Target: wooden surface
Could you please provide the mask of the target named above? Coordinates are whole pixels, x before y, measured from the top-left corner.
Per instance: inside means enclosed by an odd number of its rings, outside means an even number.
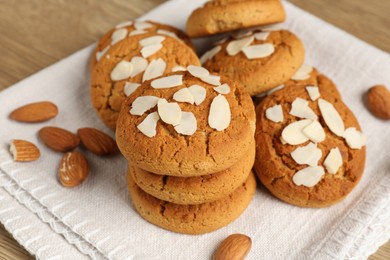
[[[0,90],[1,90],[88,45],[96,41],[104,32],[117,23],[129,19],[136,18],[165,0],[113,0],[109,1],[87,0],[71,0],[67,1],[59,0],[0,0]],[[390,53],[390,0],[381,0],[289,0],[294,4],[378,47]],[[0,223],[0,259],[31,259],[34,258],[13,240]],[[370,260],[381,260],[390,259],[390,241],[381,247],[377,253],[370,257]]]

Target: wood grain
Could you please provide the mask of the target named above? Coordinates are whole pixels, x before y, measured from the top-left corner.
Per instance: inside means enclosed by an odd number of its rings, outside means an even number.
[[[165,0],[114,0],[108,1],[86,0],[71,1],[59,0],[0,0],[0,90],[1,90],[88,45],[94,42],[107,30],[117,23],[126,20],[136,18],[164,1]],[[390,17],[387,13],[390,9],[390,1],[378,0],[372,0],[368,2],[364,0],[289,0],[294,4],[370,43],[390,53]],[[31,255],[14,241],[0,223],[0,259],[34,259]],[[380,248],[378,252],[368,259],[372,260],[381,260],[390,259],[390,242]]]

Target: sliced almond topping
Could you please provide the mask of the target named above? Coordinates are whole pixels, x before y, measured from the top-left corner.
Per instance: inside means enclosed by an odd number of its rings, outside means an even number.
[[[257,32],[259,33],[255,33],[254,36],[256,40],[263,40],[263,41],[267,39],[270,33],[271,32]]]
[[[113,32],[111,36],[111,45],[114,45],[115,44],[126,37],[128,32],[126,28],[121,28],[123,29],[119,29]]]
[[[302,132],[303,129],[312,123],[312,120],[306,119],[298,121],[297,121],[290,124],[286,127],[284,129],[282,133],[283,138],[288,144],[292,145],[296,145],[301,144],[307,141],[308,141],[308,139]]]
[[[130,114],[135,115],[141,116],[142,115],[147,111],[157,105],[157,100],[158,102],[159,98],[154,96],[139,96],[141,97],[137,97],[132,104],[132,108],[130,110]]]
[[[283,114],[282,107],[281,105],[274,105],[266,110],[266,118],[272,121],[277,123],[279,122],[283,122],[284,118]]]
[[[187,70],[185,67],[180,66],[176,66],[172,68],[172,72],[184,71],[188,71]]]
[[[342,156],[338,147],[335,148],[331,149],[324,162],[324,166],[325,166],[328,173],[335,174],[337,173],[339,168],[343,165]]]
[[[254,40],[254,35],[237,40],[232,41],[227,45],[226,50],[229,55],[232,56],[236,55],[244,48],[250,45]]]
[[[109,49],[111,46],[109,45],[105,47],[102,51],[98,52],[96,52],[96,60],[99,61]]]
[[[200,59],[202,65],[203,64],[206,62],[206,61],[211,59],[222,50],[222,47],[219,45],[210,50],[206,52],[202,55]]]
[[[342,137],[345,129],[343,121],[340,115],[333,105],[334,104],[332,104],[325,100],[320,98],[318,101],[319,108],[324,119],[328,127],[332,132],[338,136]]]
[[[280,85],[270,90],[257,95],[254,96],[256,97],[263,97],[268,96],[277,91],[284,88],[285,87],[283,83],[282,85]]]
[[[220,94],[214,98],[212,102],[210,107],[210,111],[208,119],[208,122],[211,128],[215,129],[218,131],[222,131],[228,127],[230,123],[231,119],[231,113],[230,106],[227,100],[223,95]]]
[[[191,112],[182,112],[182,115],[180,123],[176,126],[174,127],[177,133],[178,132],[179,134],[188,135],[192,135],[196,132],[197,128],[197,121],[193,113]]]
[[[301,118],[316,120],[317,120],[318,117],[317,116],[314,112],[309,106],[309,102],[306,100],[301,98],[297,98],[293,101],[292,106],[290,113],[292,115]]]
[[[214,90],[219,93],[222,94],[229,94],[230,92],[230,87],[229,85],[225,83],[226,84],[221,85],[217,87],[214,87]]]
[[[137,56],[132,58],[131,63],[133,67],[133,69],[130,76],[132,78],[136,76],[140,73],[144,72],[148,65],[148,61],[146,59]]]
[[[307,86],[306,89],[309,95],[311,100],[313,101],[317,100],[320,96],[319,88],[316,86]]]
[[[278,31],[283,30],[283,28],[281,24],[274,24],[270,25],[261,26],[257,29],[261,29],[261,31],[266,32]]]
[[[142,48],[141,51],[142,56],[145,58],[147,58],[152,55],[158,52],[163,46],[162,44],[153,44],[155,45],[150,45]]]
[[[293,74],[292,80],[306,80],[310,78],[310,74],[312,73],[313,69],[314,68],[308,65],[304,64],[305,65],[302,65],[294,75]]]
[[[274,44],[265,43],[267,44],[261,44],[249,46],[242,49],[242,50],[248,59],[253,59],[264,58],[270,56],[273,52],[274,54],[275,49],[273,45]]]
[[[152,137],[156,136],[156,133],[157,123],[160,118],[157,112],[153,112],[148,115],[137,127],[143,134],[151,138]]]
[[[225,43],[228,39],[228,37],[224,37],[226,38],[223,38],[220,40],[214,43],[214,45],[219,45]]]
[[[120,23],[115,26],[116,29],[119,29],[124,27],[128,27],[132,25],[133,23],[133,21],[127,21]]]
[[[299,147],[292,152],[291,155],[295,162],[302,165],[306,164],[310,166],[314,166],[318,165],[318,162],[322,156],[322,152],[321,149],[317,148],[317,145],[311,142],[307,145],[302,147]]]
[[[178,39],[180,40],[177,35],[173,32],[161,29],[158,29],[157,32],[159,34],[169,36],[173,38]]]
[[[182,112],[180,107],[176,102],[168,103],[162,102],[158,102],[157,105],[158,109],[158,113],[162,121],[163,121],[168,124],[170,124],[174,126],[178,125],[181,121],[182,116]]]
[[[151,82],[151,86],[156,89],[166,88],[170,88],[182,85],[183,83],[183,75],[171,75],[173,76],[169,76],[161,78],[154,80]]]
[[[140,30],[134,30],[130,32],[129,35],[129,36],[133,36],[137,35],[146,34],[147,32],[148,31]]]
[[[250,36],[254,33],[250,30],[240,30],[239,32],[235,33],[232,35],[234,37],[232,38],[239,39]]]
[[[147,46],[160,44],[166,39],[164,38],[166,37],[157,35],[158,36],[154,36],[146,38],[145,38],[139,41],[139,42],[142,47],[146,47]]]
[[[284,137],[280,136],[280,140],[283,145],[287,144],[287,142],[282,138]]]
[[[144,75],[143,73],[143,78],[142,80],[143,82],[147,80],[159,77],[163,75],[167,65],[166,66],[166,62],[160,58],[159,59],[151,61],[151,62],[147,68],[146,69]]]
[[[175,101],[182,102],[186,102],[192,104],[194,104],[194,98],[189,89],[187,88],[183,88],[174,93],[173,98]]]
[[[131,63],[127,61],[122,60],[115,66],[110,75],[112,81],[119,81],[130,77],[132,73],[133,69],[133,67]]]
[[[343,136],[345,139],[349,147],[353,149],[361,149],[366,143],[366,138],[364,135],[364,134],[357,130],[356,129],[355,127],[351,127],[347,129],[346,129]]]
[[[321,125],[318,121],[314,121],[302,130],[303,134],[313,142],[319,143],[325,140],[326,136],[322,126]]]
[[[200,78],[209,76],[209,72],[208,70],[204,68],[199,66],[189,65],[187,68],[188,72],[195,77]]]
[[[137,30],[141,30],[148,29],[152,27],[153,27],[153,25],[149,23],[141,21],[135,21],[134,26]]]
[[[206,96],[206,89],[203,87],[199,85],[193,85],[189,87],[188,88],[188,89],[191,93],[194,99],[195,104],[198,105],[199,105],[205,100]]]
[[[124,87],[124,92],[126,96],[129,96],[142,84],[130,82],[126,82],[125,86]]]
[[[303,169],[295,173],[295,174],[292,179],[294,183],[298,186],[302,185],[308,187],[313,187],[318,183],[320,182],[322,178],[325,173],[324,168],[321,166],[310,166],[308,167]]]
[[[217,86],[221,85],[220,78],[220,76],[212,75],[208,75],[208,76],[201,78],[201,80],[209,84]]]

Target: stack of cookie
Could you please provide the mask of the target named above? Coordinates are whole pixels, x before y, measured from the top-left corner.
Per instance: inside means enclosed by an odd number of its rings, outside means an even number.
[[[238,217],[248,205],[255,192],[256,182],[251,170],[255,155],[254,135],[255,125],[255,112],[250,96],[237,87],[235,83],[219,76],[210,74],[208,70],[197,66],[189,66],[187,71],[175,72],[159,78],[145,82],[131,95],[124,102],[117,123],[116,136],[119,149],[129,162],[128,185],[134,206],[141,216],[151,223],[172,231],[190,234],[197,234],[209,232],[224,226]]]

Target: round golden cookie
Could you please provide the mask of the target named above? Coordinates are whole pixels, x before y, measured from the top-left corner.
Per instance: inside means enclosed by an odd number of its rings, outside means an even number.
[[[257,30],[250,32],[250,34],[238,39],[231,37],[224,42],[216,46],[214,50],[219,50],[215,55],[207,57],[207,53],[200,59],[204,61],[204,67],[212,72],[220,74],[240,83],[245,90],[252,96],[256,95],[282,84],[291,78],[301,66],[304,61],[305,53],[304,47],[301,41],[292,33],[286,30],[263,32]],[[259,54],[261,50],[253,49],[262,46],[270,50],[259,56],[247,56],[247,53]],[[240,41],[247,41],[246,46],[249,42],[249,46],[233,51],[233,46],[239,44]],[[249,51],[244,53],[247,49]]]
[[[195,10],[190,16],[187,22],[186,31],[190,37],[199,37],[211,35],[246,28],[270,24],[284,21],[286,16],[284,8],[280,0],[216,0],[212,1],[209,1],[202,7]]]
[[[119,24],[115,27],[110,30],[105,34],[102,37],[98,42],[91,56],[90,61],[90,70],[92,71],[94,67],[98,61],[115,43],[121,39],[141,34],[152,33],[159,35],[167,36],[179,39],[181,40],[190,47],[195,50],[194,46],[188,36],[183,32],[175,27],[151,21],[127,21]],[[115,34],[120,36],[113,37]]]
[[[113,80],[111,75],[115,68],[123,61],[130,62],[135,58],[139,59],[143,58],[141,51],[144,47],[141,46],[140,41],[157,36],[151,33],[129,37],[112,46],[96,65],[93,69],[91,77],[90,89],[91,101],[96,111],[104,123],[113,130],[115,130],[117,118],[123,101],[126,97],[126,84],[134,83],[141,84],[143,79],[146,68],[133,77],[129,77],[119,80]],[[162,43],[162,48],[153,54],[146,58],[148,65],[159,63],[166,65],[160,73],[165,74],[170,72],[177,66],[199,65],[199,60],[196,54],[192,49],[182,42],[173,38],[164,36]],[[138,67],[132,66],[133,72]]]
[[[333,133],[328,126],[319,108],[319,99],[323,99],[331,103],[340,115],[346,128],[354,127],[360,131],[359,123],[351,111],[343,102],[334,84],[326,77],[313,70],[307,80],[295,80],[295,84],[291,81],[286,83],[285,87],[273,93],[264,99],[256,108],[257,117],[256,140],[256,159],[254,167],[258,177],[268,190],[281,200],[291,204],[303,207],[327,207],[340,201],[352,191],[362,177],[365,164],[365,147],[358,149],[352,149],[345,139]],[[300,119],[290,114],[291,105],[298,97],[309,101],[309,106],[315,113],[325,133],[325,140],[321,141],[316,144],[321,151],[317,165],[323,167],[325,173],[319,176],[319,181],[308,185],[298,184],[293,179],[297,172],[307,167],[307,164],[299,164],[292,157],[291,153],[299,147],[303,147],[309,144],[310,140],[298,145],[283,144],[281,139],[284,128],[294,122]],[[342,165],[333,169],[331,174],[325,160],[333,148],[339,148],[342,160]],[[281,105],[284,117],[283,121],[277,123],[267,118],[266,110],[275,105]],[[314,101],[310,98],[306,87],[319,86],[320,98]],[[310,178],[304,177],[306,182]]]
[[[205,82],[197,77],[193,76],[188,72],[176,72],[145,83],[132,94],[123,104],[118,120],[116,135],[116,139],[120,150],[127,160],[137,167],[156,174],[183,177],[200,176],[222,171],[232,166],[246,154],[249,149],[253,139],[255,126],[255,115],[253,103],[249,95],[244,92],[233,83],[224,78],[219,81],[223,84],[227,84],[230,92],[226,94],[220,94],[215,90],[215,86]],[[135,115],[128,112],[134,109],[133,102],[137,104],[139,100],[144,99],[146,95],[166,99],[173,106],[178,106],[180,110],[193,117],[196,124],[190,133],[186,134],[176,127],[158,118],[157,124],[153,127],[146,128],[146,131],[153,131],[154,135],[147,136],[140,128],[146,122],[155,115],[161,116],[161,110],[157,111],[156,105],[141,115]],[[204,91],[204,98],[201,103],[193,104],[178,101],[174,98],[175,92],[194,90],[195,87]],[[170,78],[178,78],[182,79],[181,85],[175,87],[155,89],[152,85]],[[221,123],[226,124],[221,128],[217,126]],[[210,76],[217,80],[217,76]]]
[[[183,205],[192,204],[199,204],[214,201],[222,198],[230,194],[246,180],[253,166],[255,155],[255,142],[249,150],[235,165],[223,171],[216,173],[202,176],[192,177],[175,177],[164,175],[157,175],[132,166],[129,163],[129,173],[140,188],[146,192],[159,199],[170,202]]]
[[[130,175],[128,175],[128,187],[132,202],[136,210],[144,219],[153,224],[162,228],[175,232],[189,234],[201,234],[211,232],[227,225],[239,217],[247,207],[255,193],[256,189],[256,179],[252,172],[248,177],[246,181],[231,194],[217,201],[194,205],[181,205],[168,202],[158,199],[150,195],[137,186]]]

